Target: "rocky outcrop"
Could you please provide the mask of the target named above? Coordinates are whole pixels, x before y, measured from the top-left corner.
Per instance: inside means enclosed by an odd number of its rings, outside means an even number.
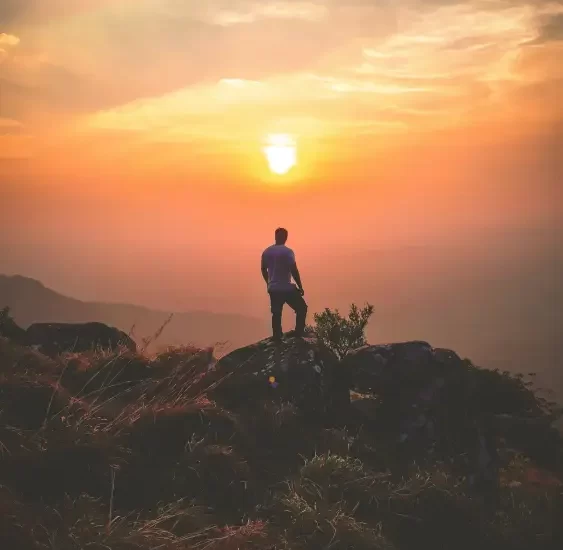
[[[321,415],[335,413],[348,407],[350,400],[349,390],[343,377],[344,372],[335,355],[314,339],[289,338],[278,346],[270,339],[236,350],[219,360],[212,377],[221,382],[208,394],[224,406],[233,410],[246,405],[269,399],[273,399],[291,402],[304,412],[314,415]]]
[[[78,353],[88,351],[97,348],[116,350],[123,347],[132,352],[137,352],[136,343],[125,333],[116,328],[99,322],[79,323],[34,323],[25,330],[18,325],[11,316],[9,308],[0,309],[0,337],[5,338],[9,341],[22,346],[32,347],[44,354],[52,357],[64,352],[74,352]]]
[[[380,393],[387,393],[395,387],[400,387],[401,391],[417,391],[420,387],[429,383],[432,377],[443,375],[461,365],[461,359],[451,350],[435,349],[428,343],[414,341],[410,342],[368,346],[361,347],[347,355],[343,363],[349,372],[351,389],[363,394]]]
[[[409,437],[409,432],[427,425],[428,413],[451,394],[453,384],[456,392],[470,390],[465,381],[465,370],[463,362],[455,353],[448,350],[435,349],[426,342],[406,342],[385,345],[365,346],[349,354],[343,362],[347,375],[349,388],[367,398],[376,397],[378,402],[377,413],[373,419],[378,425],[379,429],[400,433],[403,439]],[[365,405],[357,400],[354,407],[359,410],[366,410]]]
[[[350,388],[365,398],[354,400],[353,407],[363,419],[363,424],[368,428],[393,438],[399,446],[403,447],[411,459],[421,460],[428,452],[448,460],[453,457],[462,457],[466,464],[466,474],[476,484],[482,482],[493,483],[496,478],[496,446],[492,411],[480,409],[478,386],[471,369],[455,352],[443,349],[436,349],[426,342],[406,342],[384,345],[366,346],[349,354],[344,361]]]
[[[93,322],[80,324],[54,323],[41,323],[33,324],[26,330],[26,345],[35,347],[44,354],[51,356],[65,352],[84,352],[98,347],[115,350],[122,346],[131,351],[136,352],[136,344],[128,335],[116,328],[100,323]]]

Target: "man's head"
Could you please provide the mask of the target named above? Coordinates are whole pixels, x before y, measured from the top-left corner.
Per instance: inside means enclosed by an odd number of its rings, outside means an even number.
[[[285,244],[287,240],[288,236],[288,231],[284,228],[277,228],[275,232],[275,238],[276,244],[281,245]]]

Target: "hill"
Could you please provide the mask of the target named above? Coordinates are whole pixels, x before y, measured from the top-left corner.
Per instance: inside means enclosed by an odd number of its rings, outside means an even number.
[[[100,322],[113,326],[128,333],[133,329],[132,337],[139,343],[145,338],[153,337],[170,316],[171,312],[153,310],[141,306],[126,304],[94,302],[86,302],[65,296],[46,287],[39,281],[21,276],[12,276],[0,275],[0,307],[9,306],[16,322],[25,328],[34,322],[64,322],[69,323]],[[173,317],[157,341],[158,345],[178,345],[193,344],[199,346],[213,345],[218,342],[226,342],[235,347],[247,344],[267,334],[269,330],[267,323],[249,316],[222,314],[200,311],[191,312],[173,312]]]

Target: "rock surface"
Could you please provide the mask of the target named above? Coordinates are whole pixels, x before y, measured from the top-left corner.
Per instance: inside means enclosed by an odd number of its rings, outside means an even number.
[[[224,407],[235,409],[245,404],[272,398],[291,402],[305,412],[313,414],[325,414],[348,408],[350,400],[349,390],[342,375],[343,371],[335,355],[314,339],[289,338],[277,346],[270,338],[236,350],[219,360],[215,367],[214,378],[222,380],[210,394],[213,399],[217,399]]]
[[[26,330],[26,345],[35,346],[43,353],[50,356],[70,351],[75,352],[85,352],[97,347],[114,350],[122,346],[131,351],[136,352],[136,344],[128,335],[116,328],[100,323],[93,322],[80,324],[54,323],[39,323],[33,324]]]
[[[427,342],[411,342],[366,346],[352,352],[345,358],[344,363],[350,374],[350,381],[351,389],[364,394],[387,392],[395,386],[399,385],[403,391],[420,389],[420,385],[428,384],[433,375],[437,376],[445,373],[447,369],[456,368],[461,362],[460,358],[453,352],[447,350],[435,349]]]
[[[363,347],[349,354],[343,362],[348,378],[349,389],[367,397],[376,396],[379,404],[377,418],[373,420],[386,430],[407,432],[416,426],[425,424],[421,416],[434,407],[451,392],[455,380],[456,391],[460,389],[459,382],[464,379],[464,366],[462,361],[455,353],[448,350],[435,349],[425,342],[407,342],[391,344],[368,346]],[[360,401],[355,401],[355,408],[366,409]]]
[[[496,447],[492,411],[479,410],[479,392],[470,368],[454,351],[436,348],[425,342],[406,342],[392,344],[368,346],[356,350],[346,357],[343,363],[347,373],[349,387],[366,398],[353,401],[353,406],[363,418],[366,427],[394,438],[399,445],[404,447],[410,458],[420,459],[429,452],[436,453],[443,459],[462,456],[466,464],[468,477],[474,483],[491,483],[496,477]],[[377,404],[368,406],[365,401]]]

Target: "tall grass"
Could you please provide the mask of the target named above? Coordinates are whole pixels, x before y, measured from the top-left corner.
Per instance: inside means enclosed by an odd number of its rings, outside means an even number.
[[[210,391],[232,374],[216,371],[213,350],[188,347],[163,350],[155,354],[97,350],[50,359],[0,339],[0,548],[12,550],[158,550],[264,550],[430,548],[548,550],[561,547],[561,488],[556,473],[526,477],[535,465],[529,457],[509,452],[501,473],[499,500],[492,515],[480,495],[469,490],[463,477],[446,461],[422,464],[411,462],[399,477],[396,473],[396,453],[385,434],[353,423],[346,427],[319,425],[292,403],[267,399],[244,410],[231,411],[209,397]]]

